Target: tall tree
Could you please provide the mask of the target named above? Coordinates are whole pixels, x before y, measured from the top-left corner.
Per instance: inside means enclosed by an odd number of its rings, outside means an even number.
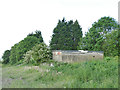
[[[114,20],[116,19],[109,17],[103,17],[99,19],[98,22],[94,22],[92,25],[92,26],[86,34],[84,38],[79,43],[78,49],[88,50],[93,51],[91,50],[98,51],[104,51],[103,47],[104,41],[106,37],[106,34],[109,33],[115,29],[119,28],[118,27],[118,23]]]
[[[79,24],[77,20],[74,22],[71,20],[67,22],[66,21],[64,17],[62,21],[59,20],[57,26],[54,28],[52,38],[50,44],[51,49],[54,50],[75,50],[77,49],[78,41],[79,43],[81,36],[82,38],[82,29]]]
[[[28,34],[28,36],[34,36],[38,38],[40,42],[43,42],[43,37],[42,39],[41,31],[37,30],[36,29],[35,33],[31,32],[33,33]]]
[[[71,42],[72,46],[73,44],[72,49],[77,49],[78,43],[80,40],[81,37],[82,39],[82,29],[79,24],[77,20],[76,20],[72,26],[70,27],[71,31],[71,35],[72,43]]]
[[[33,33],[29,34],[26,38],[23,39],[25,40],[22,40],[18,43],[16,44],[11,48],[10,61],[11,64],[14,64],[19,61],[23,59],[24,54],[28,51],[32,49],[33,45],[34,47],[35,45],[40,43],[43,42],[43,39],[40,31],[36,31],[34,35]]]
[[[18,43],[16,44],[15,45],[11,47],[11,53],[9,57],[10,61],[8,61],[12,64],[14,64],[19,60],[15,59],[17,58],[17,49]]]
[[[23,55],[28,51],[34,46],[39,43],[40,43],[38,38],[32,36],[28,36],[23,40],[19,42],[19,43],[14,45],[11,49],[10,62],[12,64],[13,64],[23,59]]]

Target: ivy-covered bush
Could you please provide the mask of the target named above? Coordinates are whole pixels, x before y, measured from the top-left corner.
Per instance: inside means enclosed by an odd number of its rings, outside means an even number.
[[[24,62],[28,64],[29,63],[36,65],[37,65],[41,62],[45,62],[51,59],[52,57],[52,52],[51,51],[45,43],[39,43],[41,44],[36,44],[32,49],[27,52],[26,53],[24,56]]]

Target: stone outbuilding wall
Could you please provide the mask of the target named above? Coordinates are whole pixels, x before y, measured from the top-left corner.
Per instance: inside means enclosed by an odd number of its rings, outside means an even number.
[[[76,62],[88,60],[102,60],[104,55],[103,56],[103,51],[90,51],[76,50],[54,50],[52,51],[53,55],[53,60],[57,61],[68,62]]]

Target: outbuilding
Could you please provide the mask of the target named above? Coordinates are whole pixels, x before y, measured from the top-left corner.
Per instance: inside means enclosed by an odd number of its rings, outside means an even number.
[[[53,60],[57,61],[68,62],[77,62],[89,60],[102,60],[104,55],[103,56],[103,51],[91,51],[77,50],[54,50],[52,51],[53,55]]]

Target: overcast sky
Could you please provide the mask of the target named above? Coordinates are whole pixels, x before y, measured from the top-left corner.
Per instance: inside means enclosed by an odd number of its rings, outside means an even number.
[[[112,17],[116,19],[117,22],[118,18],[118,1],[120,0],[0,0],[0,57],[1,57],[5,50],[9,49],[16,43],[17,43],[22,40],[30,33],[35,31],[36,30],[40,30],[42,33],[43,38],[46,44],[49,45],[49,42],[51,39],[52,34],[53,30],[57,24],[59,19],[62,20],[63,17],[65,17],[67,21],[71,20],[75,21],[77,19],[79,23],[82,28],[83,34],[88,31],[88,28],[90,28],[92,24],[93,23],[99,19],[104,16],[108,16]]]

